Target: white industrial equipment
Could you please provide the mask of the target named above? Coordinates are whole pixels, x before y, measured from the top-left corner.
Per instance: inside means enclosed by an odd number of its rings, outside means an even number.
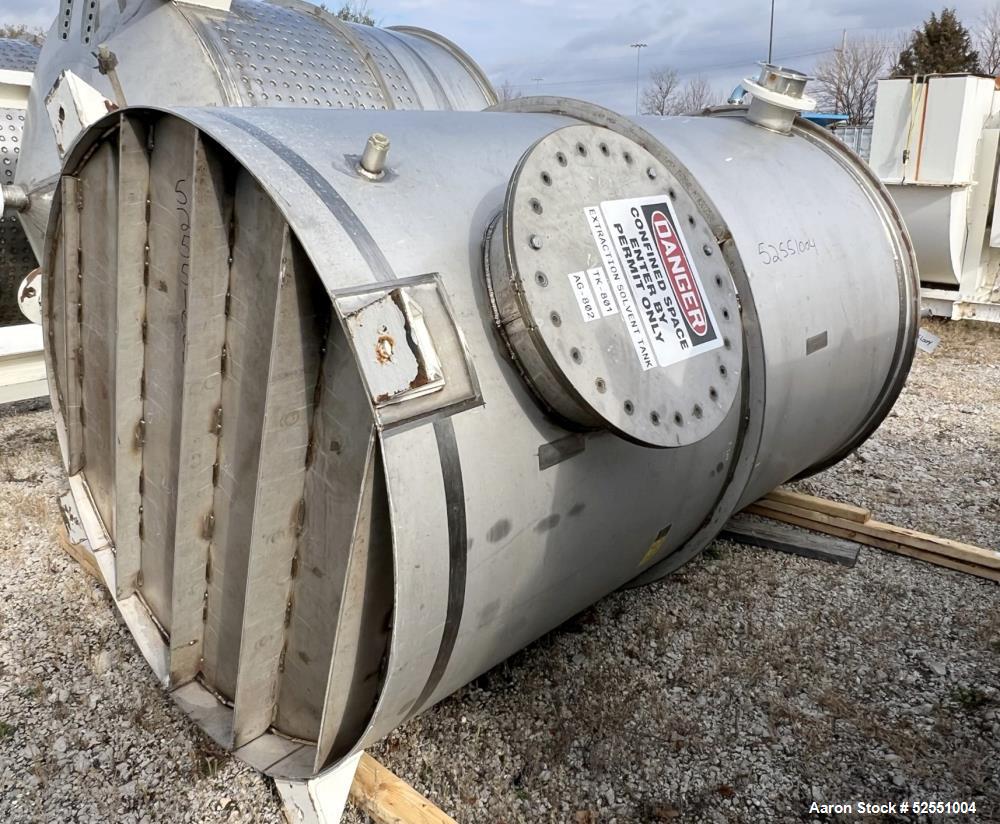
[[[924,308],[938,316],[1000,322],[1000,222],[995,211],[1000,137],[1000,92],[994,79],[968,75],[946,75],[918,79],[888,79],[879,82],[869,164],[890,191],[906,221],[918,261]]]

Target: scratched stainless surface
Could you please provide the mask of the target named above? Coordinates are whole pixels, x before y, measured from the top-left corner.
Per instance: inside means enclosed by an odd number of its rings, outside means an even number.
[[[614,589],[690,555],[756,484],[774,485],[837,452],[875,413],[913,346],[910,296],[916,276],[886,197],[806,132],[776,140],[737,114],[648,123],[648,131],[591,106],[557,104],[549,113],[337,112],[296,109],[190,109],[169,113],[133,110],[96,125],[68,159],[67,189],[97,161],[89,149],[115,139],[122,120],[152,126],[149,302],[156,307],[179,286],[177,180],[189,175],[198,142],[216,147],[206,160],[222,190],[185,189],[194,225],[219,219],[219,202],[233,201],[226,250],[191,246],[205,262],[228,260],[228,309],[198,317],[176,296],[150,316],[145,346],[147,435],[140,452],[158,484],[145,488],[141,597],[162,627],[171,660],[186,660],[173,687],[190,677],[184,704],[223,745],[281,758],[262,767],[284,775],[308,775],[365,746]],[[482,256],[487,229],[503,209],[512,175],[540,139],[584,121],[589,135],[618,147],[636,143],[651,153],[704,219],[681,231],[722,244],[718,265],[731,271],[747,315],[731,317],[745,338],[740,390],[700,439],[674,448],[648,448],[619,436],[608,422],[579,434],[540,405],[499,335]],[[452,311],[435,315],[464,346],[449,346],[442,372],[466,385],[471,368],[481,402],[455,406],[445,391],[398,402],[387,424],[363,382],[364,371],[398,345],[423,354],[416,326],[387,349],[358,347],[338,298],[426,284],[435,272]],[[213,427],[220,442],[211,495],[211,549],[170,539],[164,528],[198,521],[170,495],[170,480],[189,457],[173,430]],[[186,565],[205,574],[204,660],[192,668],[167,597]],[[199,419],[181,388],[198,363],[196,323],[218,330],[200,354],[222,373],[221,414]],[[774,275],[756,252],[762,227],[813,239],[831,255]],[[54,213],[49,329],[67,339],[77,321],[58,303],[72,286],[72,259],[56,255],[74,220]],[[392,139],[386,176],[377,183],[358,175],[348,156],[375,130]],[[783,164],[813,162],[839,198],[823,198],[772,171]],[[889,307],[870,305],[849,291],[856,284],[841,269],[851,264]],[[740,163],[697,164],[704,147],[738,156]],[[813,323],[825,323],[829,346],[807,354]],[[800,439],[826,405],[839,420]],[[862,253],[835,239],[834,227],[851,231],[866,244]],[[685,361],[690,374],[719,366],[707,353]],[[852,359],[869,352],[863,369],[844,369],[837,353]],[[580,264],[568,251],[558,283]],[[182,361],[168,343],[185,339],[190,346]],[[756,198],[737,191],[746,178],[757,182]],[[576,433],[582,448],[550,448]],[[428,186],[447,187],[448,197],[428,197]],[[55,396],[71,376],[56,370]],[[827,307],[811,305],[818,282]],[[809,380],[801,398],[788,383]],[[774,396],[754,412],[751,400]],[[209,343],[224,333],[225,351]]]

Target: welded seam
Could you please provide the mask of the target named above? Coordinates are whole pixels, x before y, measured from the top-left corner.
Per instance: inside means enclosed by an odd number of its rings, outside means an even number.
[[[268,148],[288,166],[320,199],[344,228],[348,236],[371,269],[377,281],[389,281],[397,279],[393,269],[363,222],[326,178],[302,156],[272,135],[241,117],[223,111],[211,110],[209,114],[247,132]]]
[[[468,541],[463,477],[453,422],[450,418],[434,421],[434,430],[437,443],[444,487],[448,526],[449,548],[449,569],[448,596],[444,629],[436,657],[427,681],[419,697],[413,705],[414,710],[421,709],[437,689],[450,661],[456,642],[464,610],[467,579]]]

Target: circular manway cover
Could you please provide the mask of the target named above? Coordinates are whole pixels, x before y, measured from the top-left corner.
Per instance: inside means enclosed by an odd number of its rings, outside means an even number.
[[[541,138],[523,157],[509,185],[502,221],[490,240],[488,270],[498,323],[523,374],[544,403],[561,417],[586,428],[608,427],[626,438],[648,446],[671,447],[695,443],[720,426],[738,391],[742,358],[742,338],[735,284],[710,227],[695,203],[667,167],[634,141],[602,127],[574,124]]]

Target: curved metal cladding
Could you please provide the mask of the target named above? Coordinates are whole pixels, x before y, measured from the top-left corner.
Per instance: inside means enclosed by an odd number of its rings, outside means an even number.
[[[49,232],[45,323],[54,408],[77,505],[139,646],[175,699],[217,740],[276,776],[306,776],[369,744],[618,586],[662,574],[700,549],[745,499],[838,453],[878,415],[912,354],[916,280],[905,237],[886,196],[831,142],[804,126],[779,139],[738,115],[634,124],[587,104],[536,99],[521,113],[339,112],[262,109],[127,110],[91,128],[66,161]],[[386,168],[361,173],[357,159],[373,132],[391,141]],[[775,244],[770,264],[758,250]]]
[[[0,184],[13,184],[21,150],[28,93],[39,50],[36,46],[17,40],[0,38]],[[35,256],[15,214],[0,215],[0,327],[26,323],[17,303],[17,289],[22,279],[37,266]]]
[[[441,36],[418,28],[384,29],[347,23],[315,5],[297,0],[233,0],[229,12],[166,0],[63,0],[43,48],[31,94],[24,161],[16,179],[33,193],[31,208],[20,216],[35,249],[40,252],[54,183],[65,153],[76,136],[81,119],[86,126],[107,108],[129,105],[351,108],[355,109],[481,109],[497,101],[488,79],[466,53]],[[102,74],[94,55],[100,47],[108,48],[114,73]]]

